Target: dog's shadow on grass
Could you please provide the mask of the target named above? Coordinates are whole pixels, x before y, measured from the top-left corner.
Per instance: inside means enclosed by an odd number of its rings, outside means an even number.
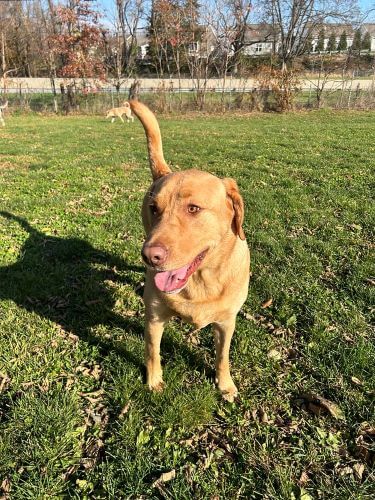
[[[17,262],[8,266],[0,267],[0,300],[11,300],[20,306],[58,324],[67,331],[76,335],[83,340],[98,346],[103,353],[114,348],[119,351],[133,364],[141,367],[141,361],[123,346],[118,346],[119,342],[93,334],[92,329],[98,325],[110,325],[113,329],[117,327],[135,336],[142,336],[143,329],[140,320],[135,317],[124,317],[112,312],[115,300],[112,290],[104,283],[108,280],[127,283],[135,288],[141,279],[142,267],[131,265],[118,257],[94,248],[90,243],[78,238],[63,238],[45,235],[30,225],[25,219],[0,210],[0,216],[17,223],[30,235],[21,248]]]
[[[143,335],[143,321],[136,317],[124,317],[113,311],[115,300],[114,293],[106,283],[108,281],[126,283],[136,290],[143,277],[143,267],[130,264],[118,257],[94,248],[90,243],[78,238],[63,238],[45,235],[33,227],[23,218],[1,210],[0,215],[8,220],[17,222],[29,235],[20,251],[20,256],[15,263],[0,268],[0,300],[11,300],[23,308],[58,324],[68,332],[75,334],[81,339],[98,347],[102,355],[114,350],[144,373],[143,360],[128,349],[125,344],[109,336],[103,337],[92,332],[99,325],[110,326],[112,330],[118,329],[140,339]],[[179,350],[183,349],[186,362],[197,370],[206,371],[206,366],[202,359],[186,345],[178,345]],[[176,347],[167,341],[162,354],[172,354]]]

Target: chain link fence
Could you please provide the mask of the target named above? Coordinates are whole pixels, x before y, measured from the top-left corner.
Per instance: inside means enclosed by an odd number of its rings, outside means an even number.
[[[171,88],[165,85],[160,85],[154,88],[140,89],[142,101],[148,104],[159,113],[177,114],[197,111],[209,113],[216,113],[228,111],[256,111],[260,112],[279,111],[273,90],[253,87],[249,88],[216,88],[208,87],[199,89],[193,88]],[[54,94],[48,89],[36,88],[9,91],[5,94],[0,92],[0,103],[8,101],[7,113],[26,113],[30,112],[66,114],[70,113],[100,115],[104,115],[108,109],[119,106],[128,99],[128,88],[123,87],[119,90],[109,88],[98,91],[76,89],[72,88],[63,92],[59,91]],[[305,85],[303,90],[295,91],[293,98],[293,109],[311,109],[325,107],[336,109],[375,109],[375,83],[363,87],[358,83],[344,81],[328,88],[322,83],[311,83],[309,87]]]

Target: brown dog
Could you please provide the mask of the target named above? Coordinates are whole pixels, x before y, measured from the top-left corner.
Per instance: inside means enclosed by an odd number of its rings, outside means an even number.
[[[130,120],[134,121],[134,117],[132,115],[129,103],[130,102],[124,101],[121,107],[113,108],[107,111],[106,119],[111,117],[111,123],[113,123],[114,122],[116,117],[119,117],[122,122],[124,123],[122,116],[125,115],[127,119],[127,123]]]
[[[147,267],[144,297],[146,312],[145,339],[145,359],[147,371],[147,382],[150,389],[160,391],[164,387],[160,357],[160,343],[165,323],[173,316],[177,316],[199,328],[212,323],[214,328],[216,351],[216,381],[224,398],[232,402],[238,392],[230,374],[229,361],[230,342],[235,328],[236,315],[246,299],[248,290],[250,254],[242,227],[244,215],[244,205],[235,180],[230,178],[220,179],[211,174],[194,169],[172,173],[164,159],[160,131],[156,118],[146,106],[134,100],[130,102],[131,110],[141,121],[146,133],[151,171],[154,181],[144,199],[142,213],[143,222],[146,233],[146,240],[143,246],[142,255]]]

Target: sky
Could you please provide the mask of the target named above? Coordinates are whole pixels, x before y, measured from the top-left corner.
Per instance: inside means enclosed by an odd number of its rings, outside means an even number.
[[[367,12],[371,11],[364,21],[365,22],[375,22],[375,0],[357,0],[359,6],[362,12]],[[113,14],[115,11],[115,0],[96,0],[96,3],[103,9],[103,13],[106,18],[109,19],[113,18]],[[210,0],[200,0],[201,4]],[[148,1],[151,3],[151,0],[145,0]]]
[[[375,22],[375,0],[360,0],[359,3],[362,12],[366,12],[371,10],[373,11],[369,13],[369,17],[367,18],[365,22]]]

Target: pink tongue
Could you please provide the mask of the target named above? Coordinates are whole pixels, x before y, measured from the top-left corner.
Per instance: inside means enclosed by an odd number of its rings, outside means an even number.
[[[154,278],[155,283],[158,289],[164,292],[170,292],[180,288],[184,285],[186,281],[186,277],[189,265],[184,266],[184,267],[174,270],[162,272],[157,273]]]

